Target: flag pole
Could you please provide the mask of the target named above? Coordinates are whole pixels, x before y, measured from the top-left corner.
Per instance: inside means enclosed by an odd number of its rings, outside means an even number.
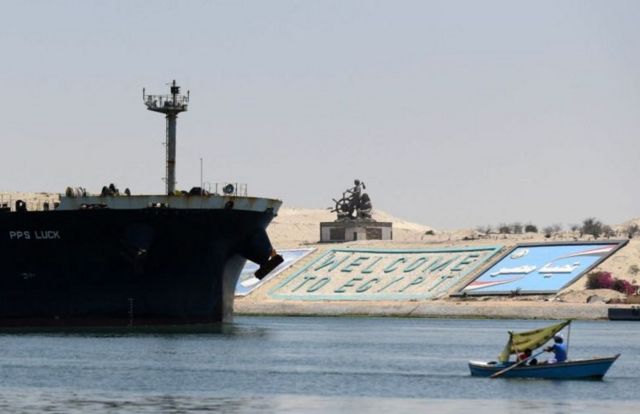
[[[569,345],[571,329],[571,320],[568,326],[567,339],[566,349],[567,351],[567,358],[568,360]]]

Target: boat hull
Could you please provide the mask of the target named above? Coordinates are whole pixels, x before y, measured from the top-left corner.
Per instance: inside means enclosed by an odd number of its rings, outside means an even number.
[[[626,321],[640,321],[640,307],[636,306],[632,306],[631,308],[608,308],[608,316],[609,320]]]
[[[552,364],[542,364],[530,366],[519,366],[503,373],[499,378],[533,378],[556,379],[602,379],[611,366],[619,356],[619,354],[612,357],[570,361]],[[475,361],[469,361],[469,368],[472,376],[484,377],[488,377],[508,367],[508,365]]]
[[[0,213],[0,326],[126,326],[212,323],[229,321],[232,316],[235,285],[247,258],[261,265],[268,261],[273,250],[265,231],[274,214],[273,209],[254,211],[227,209],[176,209],[170,208],[108,209]]]

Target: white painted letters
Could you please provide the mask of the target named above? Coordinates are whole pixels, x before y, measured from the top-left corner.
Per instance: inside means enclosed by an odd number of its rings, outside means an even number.
[[[36,230],[32,231],[26,230],[16,230],[8,232],[10,240],[61,240],[60,231],[56,230]]]

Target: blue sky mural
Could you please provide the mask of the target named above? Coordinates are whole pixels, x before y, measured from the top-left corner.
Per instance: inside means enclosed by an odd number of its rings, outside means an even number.
[[[607,258],[618,249],[625,245],[627,241],[607,241],[605,242],[552,244],[522,244],[517,246],[490,268],[462,289],[459,293],[470,295],[499,294],[513,294],[555,293],[574,281],[595,266]]]

